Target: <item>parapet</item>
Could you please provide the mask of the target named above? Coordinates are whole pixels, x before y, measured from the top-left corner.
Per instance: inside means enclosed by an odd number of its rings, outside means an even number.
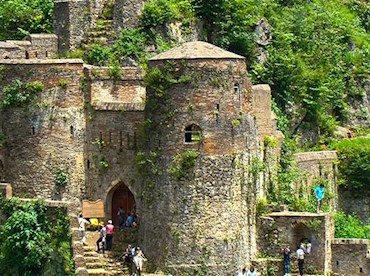
[[[27,40],[21,40],[23,41],[15,40],[8,40],[4,42],[0,42],[0,59],[46,59],[57,55],[58,51],[58,37],[54,34],[32,34],[27,37]]]

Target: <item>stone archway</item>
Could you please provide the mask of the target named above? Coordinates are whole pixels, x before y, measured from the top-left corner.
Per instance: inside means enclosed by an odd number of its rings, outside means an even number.
[[[301,222],[300,221],[293,229],[293,233],[291,248],[295,249],[303,242],[311,241],[312,239],[312,232],[309,227],[305,224]]]
[[[135,197],[129,188],[121,181],[116,181],[112,186],[107,195],[106,204],[106,216],[110,219],[112,219],[114,225],[118,226],[118,218],[117,213],[121,205],[124,208],[126,217],[129,212],[135,211],[136,205]]]

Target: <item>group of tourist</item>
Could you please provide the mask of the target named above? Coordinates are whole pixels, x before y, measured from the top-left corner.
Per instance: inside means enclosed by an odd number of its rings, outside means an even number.
[[[118,226],[119,228],[126,227],[128,228],[137,226],[139,223],[139,218],[135,211],[135,207],[130,213],[129,212],[126,219],[125,216],[125,211],[123,207],[121,206],[118,211],[117,213],[118,219]]]
[[[112,224],[112,220],[108,220],[107,226],[106,224],[105,226],[103,222],[102,221],[99,225],[99,237],[97,241],[96,242],[98,250],[96,251],[99,253],[105,253],[105,251],[110,251],[112,247],[112,242],[114,230],[114,225]],[[101,247],[100,245],[101,243]]]
[[[138,246],[134,247],[130,244],[129,243],[122,257],[120,257],[124,259],[125,265],[129,268],[130,274],[131,276],[136,275],[136,271],[138,275],[142,275],[141,274],[143,267],[143,262],[147,260],[140,247],[141,246]],[[135,266],[133,268],[132,264],[133,265]]]
[[[309,240],[307,243],[303,242],[297,248],[296,253],[298,265],[299,275],[303,276],[304,264],[305,254],[310,254],[311,252],[312,246]],[[285,247],[282,251],[284,267],[284,276],[285,276],[289,275],[290,271],[290,258],[291,252],[289,247]]]

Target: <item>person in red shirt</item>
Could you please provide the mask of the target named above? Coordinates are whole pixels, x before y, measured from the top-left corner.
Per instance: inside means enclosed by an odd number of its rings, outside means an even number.
[[[108,220],[108,222],[106,226],[106,251],[111,251],[112,244],[112,240],[114,231],[114,225],[112,224],[112,220]]]

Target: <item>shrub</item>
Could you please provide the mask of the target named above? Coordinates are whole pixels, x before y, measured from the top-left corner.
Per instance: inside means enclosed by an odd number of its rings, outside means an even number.
[[[0,208],[2,212],[6,217],[6,221],[0,229],[0,274],[5,276],[16,275],[62,275],[74,275],[74,270],[71,246],[71,239],[69,231],[69,218],[65,208],[56,208],[48,209],[43,201],[40,200],[28,202],[21,201],[17,198],[5,199],[0,197]]]
[[[100,45],[96,45],[87,53],[86,58],[87,62],[90,64],[99,66],[103,66],[108,65],[110,57],[112,56],[110,48],[101,46]]]
[[[354,191],[364,189],[370,189],[370,138],[357,138],[355,139],[347,140],[343,140],[336,143],[331,146],[333,149],[337,150],[339,159],[339,163],[338,167],[339,171],[339,183],[345,187]]]
[[[66,186],[68,181],[68,173],[63,169],[58,168],[56,172],[55,180],[55,184],[58,186]]]
[[[36,81],[25,84],[18,79],[13,81],[10,85],[3,87],[2,92],[2,96],[0,104],[5,108],[9,107],[20,106],[28,104],[35,98],[37,93],[41,92],[45,86],[40,82]]]
[[[173,159],[173,163],[169,168],[169,173],[173,175],[175,177],[179,179],[185,177],[187,173],[189,173],[190,169],[194,167],[196,163],[196,159],[197,159],[200,153],[196,151],[190,150],[188,150],[183,152],[176,155]]]
[[[334,217],[335,221],[335,237],[338,238],[363,238],[370,239],[370,224],[366,225],[362,223],[360,219],[355,215],[347,215],[342,212],[338,212],[340,213],[336,213]]]

